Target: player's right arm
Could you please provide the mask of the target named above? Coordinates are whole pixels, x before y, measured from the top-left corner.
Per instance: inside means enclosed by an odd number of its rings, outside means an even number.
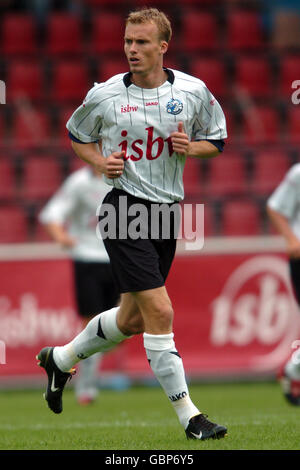
[[[268,215],[271,222],[279,233],[279,234],[283,236],[286,242],[287,255],[291,258],[300,258],[300,241],[293,229],[293,223],[298,212],[298,205],[300,185],[300,165],[298,164],[292,166],[279,185],[268,199],[266,209]]]
[[[50,222],[43,225],[48,233],[55,242],[59,244],[64,248],[71,248],[77,244],[76,240],[72,237],[69,234],[63,225],[58,223]]]
[[[114,152],[110,155],[108,157],[104,157],[101,151],[101,142],[99,147],[99,144],[95,142],[89,143],[80,143],[71,139],[71,144],[74,151],[78,157],[95,168],[95,170],[104,174],[107,178],[111,179],[118,178],[122,175],[124,168],[124,162],[123,157],[125,156],[125,152]]]
[[[279,212],[275,210],[268,206],[267,207],[267,213],[272,223],[276,229],[284,238],[286,242],[286,247],[287,255],[291,258],[300,258],[300,241],[296,235],[293,232],[290,226],[289,220],[283,215]]]
[[[124,168],[124,163],[123,158],[126,152],[114,152],[108,156],[103,155],[101,142],[102,124],[103,118],[102,113],[101,102],[105,101],[110,98],[109,92],[107,95],[105,84],[96,84],[88,93],[83,103],[74,112],[66,124],[72,144],[72,148],[78,157],[90,165],[94,167],[96,171],[104,174],[107,178],[111,179],[120,177]]]

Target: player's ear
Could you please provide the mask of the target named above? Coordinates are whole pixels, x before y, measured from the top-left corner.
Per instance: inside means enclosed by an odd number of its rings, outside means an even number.
[[[160,46],[162,55],[163,54],[165,54],[167,52],[168,48],[168,42],[166,41],[161,41]]]

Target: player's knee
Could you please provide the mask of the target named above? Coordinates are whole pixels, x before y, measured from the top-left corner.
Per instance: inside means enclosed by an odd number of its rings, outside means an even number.
[[[144,332],[144,322],[141,314],[138,308],[132,308],[130,312],[129,311],[125,312],[121,311],[118,316],[118,327],[124,334],[129,335],[134,335],[139,334]]]
[[[144,322],[142,317],[140,313],[138,313],[138,314],[130,319],[127,326],[133,336],[134,335],[139,334],[144,332]]]
[[[152,325],[155,329],[159,329],[156,331],[160,332],[160,330],[164,331],[169,330],[173,322],[174,313],[173,310],[172,305],[168,303],[164,303],[166,304],[159,305],[155,308],[153,310],[151,313],[151,321]]]

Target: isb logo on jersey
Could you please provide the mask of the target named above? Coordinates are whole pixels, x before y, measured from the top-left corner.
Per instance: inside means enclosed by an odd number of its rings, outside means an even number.
[[[178,99],[171,99],[167,104],[166,106],[168,114],[177,115],[182,112],[183,108],[183,103]]]

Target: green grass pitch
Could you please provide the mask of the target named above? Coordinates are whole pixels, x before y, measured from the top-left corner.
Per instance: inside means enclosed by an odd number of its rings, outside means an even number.
[[[228,435],[225,439],[202,441],[187,441],[184,433],[170,404],[160,388],[153,387],[135,387],[122,392],[107,390],[102,391],[94,404],[84,407],[77,406],[72,388],[68,387],[64,394],[64,412],[55,416],[48,408],[42,396],[43,390],[25,391],[0,391],[0,450],[168,450],[298,450],[300,446],[300,408],[289,405],[284,399],[277,383],[242,383],[220,384],[195,384],[189,387],[192,399],[211,420],[228,426]]]

